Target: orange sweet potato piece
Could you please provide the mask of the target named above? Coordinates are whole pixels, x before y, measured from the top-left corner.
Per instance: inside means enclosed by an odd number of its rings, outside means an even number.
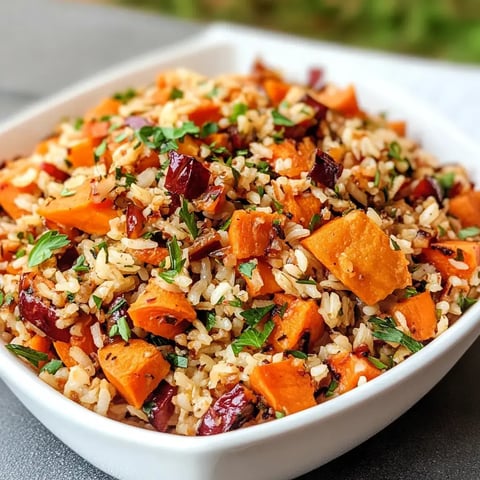
[[[312,168],[314,164],[314,153],[316,149],[315,145],[309,137],[305,137],[302,142],[297,144],[294,140],[288,139],[279,144],[274,144],[269,147],[273,154],[269,162],[278,174],[290,178],[299,178],[302,172],[309,172]],[[276,165],[278,159],[284,160],[291,159],[291,166]]]
[[[45,155],[49,150],[51,144],[53,143],[57,143],[58,139],[58,137],[53,137],[42,141],[36,145],[35,149],[35,153],[42,155]]]
[[[36,188],[35,184],[25,187],[17,187],[9,183],[5,183],[0,185],[0,205],[3,210],[13,219],[17,219],[29,212],[17,206],[15,200],[18,195],[26,193],[31,194],[35,192]]]
[[[99,350],[98,357],[100,365],[109,382],[112,383],[125,400],[136,408],[141,408],[146,399],[166,376],[170,369],[170,364],[165,360],[160,352],[152,345],[141,339],[132,339],[127,343],[122,341],[108,345]]]
[[[359,109],[354,86],[350,85],[344,89],[336,87],[330,85],[325,89],[317,93],[311,93],[318,101],[333,110],[335,110],[347,116],[353,116],[361,112]]]
[[[208,135],[205,139],[205,144],[210,145],[215,144],[213,145],[217,148],[221,147],[226,148],[230,147],[229,146],[229,135],[226,133],[215,133]]]
[[[94,146],[90,138],[86,138],[73,145],[70,149],[69,156],[69,160],[74,168],[81,167],[89,167],[94,165]]]
[[[308,408],[316,405],[314,394],[314,388],[309,374],[305,372],[303,365],[297,360],[286,360],[281,362],[262,365],[255,367],[252,372],[250,378],[250,385],[253,390],[264,397],[266,401],[275,411],[282,412],[288,415]]]
[[[210,185],[204,193],[197,199],[195,203],[197,208],[201,210],[208,215],[214,215],[219,214],[225,204],[226,200],[226,189],[225,185]]]
[[[71,344],[67,342],[58,341],[53,342],[54,348],[59,358],[65,366],[70,368],[78,364],[70,355]]]
[[[255,282],[246,275],[242,275],[246,282],[247,290],[251,298],[270,294],[280,292],[282,291],[282,288],[278,285],[272,272],[272,268],[265,260],[258,259],[258,263],[255,269],[258,273],[263,281],[263,285],[259,286],[254,283]],[[255,276],[255,271],[253,273]]]
[[[456,196],[450,199],[449,204],[449,212],[458,218],[462,223],[462,227],[476,226],[480,226],[480,191],[470,191],[470,192]]]
[[[263,82],[263,86],[267,95],[271,101],[271,103],[275,106],[279,105],[286,95],[290,89],[290,85],[280,80],[272,78],[268,78]]]
[[[339,147],[331,147],[327,152],[337,163],[341,163],[346,152],[346,151],[345,147],[341,146],[337,146]]]
[[[389,121],[387,124],[388,128],[389,128],[395,132],[398,136],[402,136],[402,137],[406,135],[406,123],[407,122],[398,120],[396,121]]]
[[[453,275],[463,279],[469,279],[472,275],[475,269],[480,263],[480,244],[476,242],[457,240],[451,240],[432,244],[427,248],[423,249],[422,254],[422,260],[433,265],[440,273],[444,280]]]
[[[395,312],[399,312],[403,314],[413,338],[419,341],[424,341],[432,338],[435,334],[437,325],[437,321],[435,308],[435,304],[432,299],[430,292],[426,291],[406,299],[394,306],[392,311],[395,318]]]
[[[149,332],[163,337],[172,339],[178,334],[184,331],[196,317],[196,313],[192,306],[183,293],[171,292],[163,289],[157,285],[154,281],[150,281],[145,289],[130,307],[128,312],[135,326],[140,327]]]
[[[168,256],[168,249],[163,247],[153,247],[155,248],[138,249],[134,250],[132,249],[128,250],[133,257],[140,262],[146,263],[157,266]]]
[[[199,105],[193,110],[188,114],[189,120],[196,124],[197,126],[201,126],[208,122],[218,122],[222,117],[221,111],[219,106],[208,100],[204,102]]]
[[[149,168],[158,168],[160,165],[158,153],[151,149],[149,154],[139,157],[135,163],[135,171],[140,173]]]
[[[90,121],[94,119],[100,119],[101,117],[118,114],[119,109],[121,105],[121,102],[115,99],[111,98],[104,98],[98,105],[87,111],[87,112],[84,118],[86,122]]]
[[[35,334],[32,338],[28,340],[27,345],[29,347],[37,351],[48,354],[50,351],[52,341],[47,337],[36,334]]]
[[[197,140],[195,140],[191,135],[186,135],[182,140],[178,142],[178,153],[195,157],[198,157],[199,153],[200,146]]]
[[[287,294],[276,294],[274,297],[274,303],[280,306],[287,305],[282,317],[278,313],[271,318],[275,323],[275,327],[270,336],[269,340],[276,352],[288,350],[303,350],[302,340],[307,340],[308,344],[307,347],[310,351],[322,335],[324,328],[324,322],[322,317],[318,311],[318,306],[314,300],[303,300]]]
[[[262,212],[242,210],[236,210],[231,217],[231,223],[228,231],[229,241],[234,255],[239,259],[262,256],[266,254],[269,245],[274,237],[273,222],[281,217],[276,214],[270,214]]]
[[[369,381],[378,376],[383,372],[374,366],[370,361],[363,357],[352,354],[354,353],[341,352],[329,358],[328,362],[336,377],[338,382],[338,385],[335,391],[339,394],[344,393],[356,387],[361,376],[364,376],[368,382]]]
[[[47,204],[38,209],[39,214],[49,220],[68,227],[74,227],[91,234],[104,235],[110,230],[109,221],[119,215],[110,199],[106,199],[102,202],[98,203],[94,202],[90,184],[86,183],[76,188],[74,195],[67,197],[61,197],[53,199]]]
[[[403,252],[393,250],[390,245],[390,239],[364,212],[356,210],[342,217],[329,222],[302,241],[303,245],[348,288],[364,302],[368,305],[372,305],[385,298],[396,289],[405,287],[411,283],[411,276],[408,270],[408,262]]]
[[[283,206],[283,213],[288,216],[290,215],[293,221],[302,225],[307,228],[314,214],[318,214],[321,208],[321,204],[320,200],[310,194],[293,195],[292,189],[290,185],[284,186],[285,194],[284,198],[282,202]]]

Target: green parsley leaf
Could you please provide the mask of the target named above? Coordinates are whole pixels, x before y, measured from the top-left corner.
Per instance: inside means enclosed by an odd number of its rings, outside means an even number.
[[[102,155],[105,154],[107,147],[107,141],[104,139],[96,148],[94,152],[95,162],[97,162]]]
[[[385,370],[388,369],[388,366],[386,365],[378,359],[372,356],[367,356],[368,360],[377,368],[381,370]]]
[[[396,241],[392,238],[390,238],[390,241],[392,246],[395,251],[401,250],[400,249],[400,247]]]
[[[318,283],[315,280],[311,279],[297,279],[296,282],[298,284],[302,284],[315,285]]]
[[[185,259],[182,259],[182,252],[175,236],[169,241],[167,243],[167,247],[169,252],[170,262],[170,270],[161,272],[159,274],[160,277],[168,283],[173,283],[174,279],[181,271],[185,262]]]
[[[66,292],[66,297],[68,302],[73,303],[75,299],[75,294],[71,292]]]
[[[181,207],[179,211],[179,215],[182,220],[186,225],[191,235],[194,240],[199,236],[199,232],[196,221],[194,212],[190,212],[188,206],[188,201],[184,198],[183,198]]]
[[[129,135],[128,132],[123,132],[115,137],[114,140],[117,143],[119,143],[126,139],[128,136]]]
[[[15,254],[15,257],[16,259],[24,257],[26,254],[26,250],[24,248],[20,248]]]
[[[338,382],[334,380],[332,380],[325,394],[325,397],[331,397],[334,393],[334,392],[338,385]]]
[[[9,306],[13,303],[14,299],[14,298],[13,294],[9,293],[10,294],[6,294],[4,300],[4,304],[5,306]]]
[[[86,260],[84,255],[82,253],[76,260],[72,268],[75,272],[87,272],[91,269],[87,266],[85,262]]]
[[[272,202],[275,210],[277,213],[283,213],[283,205],[279,202],[276,199],[272,198]]]
[[[4,301],[4,292],[2,291],[0,291],[0,308],[3,305]]]
[[[102,298],[99,297],[95,295],[92,295],[92,298],[97,309],[100,310],[102,305]]]
[[[460,294],[457,300],[457,303],[460,307],[463,314],[466,311],[473,305],[477,302],[477,299],[466,296],[462,294]]]
[[[218,124],[214,122],[205,122],[201,128],[200,134],[200,138],[204,138],[208,136],[217,132],[218,130]]]
[[[213,328],[216,322],[216,316],[214,312],[212,311],[211,311],[207,313],[207,315],[205,324],[205,328],[209,331]]]
[[[124,315],[117,320],[118,329],[118,333],[125,342],[129,342],[128,341],[131,337],[131,331],[126,318]]]
[[[67,158],[65,158],[64,161],[65,165],[69,168],[71,168],[73,165],[71,161]]]
[[[73,124],[74,129],[77,131],[81,130],[82,126],[83,126],[84,122],[83,118],[80,118],[80,117],[76,119],[75,120]]]
[[[389,157],[398,160],[402,160],[401,153],[401,147],[399,143],[395,141],[390,143],[388,153],[387,153]]]
[[[296,124],[295,123],[283,115],[278,112],[278,110],[273,110],[272,113],[273,122],[275,125],[284,126],[293,126]]]
[[[247,262],[239,265],[238,269],[240,273],[244,275],[250,279],[252,278],[253,270],[255,270],[257,266],[257,264],[253,262]]]
[[[257,187],[257,192],[260,196],[262,199],[265,193],[265,189],[264,186],[261,185]]]
[[[171,100],[180,99],[184,97],[184,92],[181,90],[175,87],[172,88],[169,98]]]
[[[59,234],[59,232],[55,230],[49,230],[42,235],[36,242],[28,257],[28,266],[33,267],[39,265],[53,256],[53,251],[69,245],[70,241],[67,235]]]
[[[317,214],[314,214],[310,220],[308,228],[309,228],[310,232],[313,232],[321,220],[321,218],[320,214],[316,213]]]
[[[172,366],[180,368],[187,368],[188,366],[188,359],[187,357],[171,353],[170,353],[168,354],[167,355],[167,360],[170,362]]]
[[[412,297],[418,294],[419,293],[416,289],[416,288],[412,286],[407,286],[405,290],[405,297],[408,298]]]
[[[219,227],[219,230],[224,231],[228,230],[229,227],[231,223],[232,219],[232,217],[229,217],[224,223],[224,224]]]
[[[253,328],[248,328],[231,344],[234,354],[237,355],[242,351],[244,347],[253,347],[259,349],[263,346],[265,342],[268,338],[275,327],[275,323],[271,320],[270,320],[264,324],[263,332]]]
[[[121,101],[124,105],[126,103],[137,95],[137,93],[133,88],[129,88],[122,92],[118,92],[113,95],[113,99]]]
[[[266,306],[254,308],[241,312],[241,316],[245,319],[246,323],[251,327],[255,327],[268,313],[272,311],[276,304],[271,304]]]
[[[275,418],[278,419],[285,417],[287,415],[284,412],[280,411],[275,411]]]
[[[60,193],[61,196],[63,197],[67,197],[74,196],[76,193],[76,191],[70,190],[67,188],[63,188],[63,189]]]
[[[476,236],[480,235],[480,228],[475,226],[470,226],[472,227],[468,227],[461,229],[458,233],[458,237],[463,240],[467,239],[467,238]]]
[[[455,179],[455,175],[454,172],[449,172],[437,177],[436,178],[441,187],[446,191],[450,190],[453,187]]]
[[[119,298],[119,299],[115,304],[107,313],[108,315],[112,315],[114,313],[118,311],[125,306],[126,306],[127,302],[125,299],[126,298]]]
[[[63,362],[60,360],[56,359],[52,359],[52,360],[43,366],[40,371],[41,372],[45,371],[53,375],[62,367],[63,367]]]
[[[286,350],[285,353],[299,359],[307,359],[308,357],[309,356],[305,353],[301,351],[297,350]]]
[[[200,130],[192,121],[183,123],[182,127],[158,127],[147,125],[135,131],[135,134],[139,141],[150,148],[159,150],[161,154],[169,151],[178,149],[178,144],[176,140],[181,139],[188,134],[197,135]]]
[[[48,356],[46,353],[40,352],[29,347],[25,347],[20,345],[12,344],[4,345],[8,350],[16,355],[25,359],[29,362],[34,366],[37,367],[39,366],[39,362],[48,360]]]
[[[231,123],[235,123],[237,120],[239,116],[243,115],[248,111],[248,107],[246,104],[242,103],[238,103],[233,105],[232,109],[232,113],[229,118]]]
[[[142,407],[142,411],[146,414],[144,415],[150,416],[152,411],[156,404],[152,401],[148,401],[150,402],[145,402],[143,406]]]
[[[377,168],[375,174],[374,183],[374,187],[378,187],[380,183],[380,171],[378,167]]]
[[[423,348],[423,344],[421,343],[397,329],[393,319],[390,317],[383,318],[372,316],[369,321],[374,325],[373,337],[389,342],[399,343],[408,349],[413,353],[417,352]]]
[[[242,301],[240,299],[236,298],[228,303],[230,304],[228,305],[235,307],[242,307]]]
[[[156,346],[174,345],[173,344],[175,343],[173,341],[160,336],[157,336],[150,333],[148,333],[146,337],[145,336],[146,341]]]

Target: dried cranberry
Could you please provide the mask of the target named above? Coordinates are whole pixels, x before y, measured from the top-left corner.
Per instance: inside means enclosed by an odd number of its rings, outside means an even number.
[[[317,149],[316,154],[315,163],[310,173],[311,178],[316,182],[321,184],[329,188],[333,189],[339,178],[343,170],[343,166],[335,161],[332,157],[325,152]]]
[[[441,187],[436,179],[432,177],[425,177],[419,181],[419,182],[415,187],[412,192],[412,196],[414,199],[421,198],[426,198],[432,196],[440,203],[443,199],[443,192]]]
[[[315,89],[319,89],[322,85],[323,81],[324,73],[323,69],[316,67],[314,67],[309,69],[308,74],[308,79],[307,84],[310,88]]]
[[[153,405],[149,413],[148,418],[151,425],[159,432],[165,432],[168,427],[168,422],[174,412],[175,408],[172,402],[173,397],[177,394],[177,387],[171,385],[164,381],[163,381],[155,391],[151,401]]]
[[[165,187],[169,192],[184,195],[187,199],[191,200],[201,195],[208,187],[210,176],[209,170],[193,157],[173,151],[168,153],[170,162],[165,179]]]
[[[125,124],[133,129],[139,129],[145,126],[149,126],[153,125],[153,123],[147,119],[143,117],[139,116],[130,116],[125,119]]]
[[[213,230],[202,235],[195,239],[192,245],[188,249],[190,261],[196,261],[202,259],[210,253],[221,248],[220,234]]]
[[[78,252],[75,247],[70,247],[57,259],[57,266],[60,271],[63,272],[71,268],[78,257]]]
[[[316,120],[320,121],[324,119],[326,115],[328,108],[324,105],[311,96],[307,94],[301,100],[302,102],[311,107],[314,111],[314,116]]]
[[[42,162],[41,166],[40,168],[50,176],[56,180],[58,182],[63,182],[71,176],[68,173],[61,170],[53,164],[45,162]]]
[[[127,207],[126,216],[126,233],[128,238],[136,239],[141,237],[144,229],[145,219],[141,208],[133,204],[129,204]]]
[[[308,131],[316,124],[315,120],[309,119],[295,125],[287,127],[284,127],[284,137],[293,139],[298,140],[302,139],[308,135]]]
[[[254,397],[250,390],[238,383],[235,387],[218,398],[205,414],[198,429],[198,435],[205,436],[226,432],[238,428],[246,421],[253,417],[254,411]]]

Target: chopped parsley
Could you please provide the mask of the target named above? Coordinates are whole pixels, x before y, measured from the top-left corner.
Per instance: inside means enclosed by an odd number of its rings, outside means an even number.
[[[392,247],[395,251],[399,251],[400,249],[400,247],[396,241],[391,237],[390,236],[390,240]]]
[[[194,240],[199,236],[199,232],[196,221],[194,212],[190,212],[188,206],[188,201],[184,198],[182,202],[182,205],[179,211],[179,215],[182,220],[186,225],[191,235]]]
[[[24,248],[20,248],[15,254],[15,258],[18,259],[24,257],[26,254],[26,250]]]
[[[49,230],[42,235],[36,242],[28,257],[28,266],[33,267],[39,265],[52,257],[54,251],[69,245],[70,241],[67,235],[61,234],[55,230]]]
[[[242,103],[236,103],[238,104],[234,104],[232,109],[232,113],[229,118],[231,123],[235,123],[237,120],[239,116],[243,115],[248,111],[248,107],[246,104]]]
[[[367,356],[368,360],[377,368],[381,370],[385,370],[388,369],[388,366],[386,365],[378,359],[372,356]]]
[[[261,331],[255,328],[249,327],[231,344],[234,354],[237,355],[242,351],[244,347],[253,347],[259,349],[262,347],[272,332],[275,326],[275,324],[271,319],[265,323],[263,330]]]
[[[467,238],[476,236],[480,235],[480,228],[475,226],[470,226],[472,227],[468,227],[461,229],[458,233],[458,237],[463,240],[467,239]]]
[[[122,315],[117,321],[110,329],[109,333],[109,337],[120,336],[127,343],[131,337],[131,330],[128,324],[126,317]]]
[[[214,122],[205,122],[201,128],[200,134],[200,138],[204,138],[208,136],[217,132],[218,132],[218,124]]]
[[[327,398],[333,396],[334,392],[338,385],[338,383],[336,380],[332,380],[325,394],[325,398],[326,396]]]
[[[286,352],[285,353],[299,359],[307,359],[308,357],[309,356],[305,353],[301,351],[297,350],[286,350]]]
[[[41,372],[45,371],[53,375],[62,367],[63,367],[63,362],[60,360],[56,359],[52,359],[52,360],[43,366],[40,371]]]
[[[103,155],[105,154],[107,147],[107,141],[104,139],[96,148],[94,152],[95,163],[96,162],[98,162],[99,158]]]
[[[229,227],[231,223],[232,219],[232,217],[229,217],[219,228],[219,230],[224,231],[226,231]]]
[[[407,286],[405,290],[405,297],[408,298],[412,297],[418,294],[419,293],[416,288],[412,286]]]
[[[436,178],[441,187],[446,191],[450,190],[453,187],[455,179],[455,175],[454,172],[449,172],[437,177]]]
[[[188,358],[184,356],[178,355],[173,353],[169,353],[168,355],[167,353],[167,360],[170,362],[172,366],[182,368],[187,368],[188,366]]]
[[[189,121],[190,122],[184,122],[181,127],[170,127],[144,126],[134,132],[139,141],[148,147],[160,151],[160,153],[165,153],[169,151],[178,149],[178,145],[177,140],[181,139],[188,134],[197,135],[201,130],[193,122]]]
[[[241,315],[250,327],[255,327],[268,313],[272,311],[276,304],[271,304],[266,306],[254,308],[241,312]]]
[[[250,279],[252,278],[253,272],[257,267],[257,264],[253,262],[247,262],[239,265],[238,269],[240,273],[244,275]]]
[[[275,125],[282,126],[293,126],[296,124],[295,123],[283,115],[278,112],[278,110],[273,110],[272,113],[273,122]]]
[[[466,311],[473,305],[477,302],[477,299],[466,296],[462,294],[460,294],[457,300],[457,304],[459,305],[462,312],[463,313]]]
[[[313,232],[320,222],[321,221],[321,217],[320,214],[316,213],[317,214],[314,214],[310,220],[308,227],[311,233],[312,232]]]
[[[315,285],[318,283],[315,280],[311,279],[298,279],[297,278],[296,283],[299,284]]]
[[[137,93],[133,88],[129,88],[122,92],[118,92],[113,95],[113,99],[117,100],[123,103],[124,104],[126,103],[137,95]]]
[[[123,307],[127,305],[127,301],[123,298],[119,298],[118,301],[117,300],[115,304],[107,313],[108,315],[112,315],[113,313],[117,312]]]
[[[8,350],[16,355],[25,359],[33,365],[33,366],[38,367],[40,362],[48,360],[48,356],[46,353],[40,352],[29,347],[25,347],[20,345],[12,344],[4,345]]]
[[[4,292],[2,291],[0,291],[0,308],[3,305],[5,296],[4,297]]]
[[[401,147],[399,143],[395,141],[390,143],[388,152],[388,156],[396,160],[402,160],[401,153]]]
[[[287,415],[284,412],[280,411],[275,411],[275,418],[278,419],[285,417]]]
[[[175,87],[172,88],[169,98],[171,100],[180,99],[184,97],[184,92],[181,90]]]
[[[64,197],[68,197],[73,196],[77,193],[73,190],[69,190],[69,189],[65,187],[60,193],[60,196]]]
[[[216,322],[216,316],[214,312],[212,311],[211,311],[207,313],[205,324],[205,328],[209,331],[213,328]]]
[[[182,252],[175,236],[169,241],[167,242],[167,246],[169,254],[170,262],[170,270],[164,271],[159,273],[159,277],[168,283],[173,283],[174,279],[181,271],[185,262],[185,259],[182,259]]]
[[[83,126],[84,122],[83,118],[80,118],[80,117],[76,119],[75,120],[73,124],[74,129],[77,131],[81,130],[82,126]]]
[[[377,168],[375,174],[374,183],[374,187],[378,187],[380,183],[380,171],[378,167]]]
[[[85,262],[85,257],[82,253],[76,260],[72,268],[75,272],[87,272],[90,270],[88,266]]]
[[[373,335],[374,337],[384,341],[398,343],[409,349],[412,353],[416,353],[424,347],[421,343],[397,329],[393,319],[390,317],[383,318],[372,316],[369,321],[373,324],[374,328]]]
[[[66,297],[68,302],[73,303],[75,299],[75,294],[71,292],[66,292]]]
[[[99,297],[95,295],[92,295],[92,298],[97,309],[100,310],[102,305],[102,298]]]

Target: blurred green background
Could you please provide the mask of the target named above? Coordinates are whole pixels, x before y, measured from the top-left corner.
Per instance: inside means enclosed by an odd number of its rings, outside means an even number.
[[[137,8],[142,8],[186,18],[208,21],[217,20],[228,20],[255,26],[353,45],[432,57],[455,61],[480,63],[480,0],[109,0],[111,2]]]

